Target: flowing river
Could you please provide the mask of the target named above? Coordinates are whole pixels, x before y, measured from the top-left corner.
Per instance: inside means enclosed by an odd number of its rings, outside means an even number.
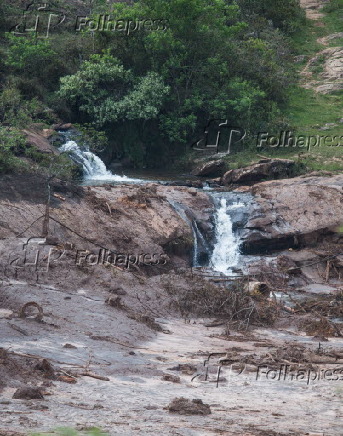
[[[203,266],[211,268],[215,272],[221,273],[225,275],[234,276],[239,270],[239,266],[242,262],[242,257],[240,251],[240,239],[234,228],[234,223],[238,216],[242,216],[247,207],[247,202],[242,200],[243,194],[240,195],[229,192],[214,192],[210,190],[209,193],[213,199],[215,211],[214,216],[214,242],[211,249],[210,241],[206,241],[206,239],[199,229],[197,223],[180,203],[172,203],[173,207],[192,229],[194,241],[193,258],[193,267]],[[83,184],[126,183],[146,183],[148,180],[126,177],[128,176],[114,174],[106,168],[105,164],[98,156],[93,153],[86,147],[81,147],[73,140],[69,140],[59,148],[60,151],[68,153],[72,160],[82,166],[84,175]]]

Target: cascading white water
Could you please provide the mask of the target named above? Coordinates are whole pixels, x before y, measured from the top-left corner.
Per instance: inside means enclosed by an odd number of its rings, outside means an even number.
[[[225,198],[221,198],[215,217],[215,225],[216,241],[211,258],[211,265],[214,271],[220,272],[226,274],[232,273],[232,268],[236,267],[238,264],[240,256],[239,249],[239,242],[233,233],[232,222],[229,212],[235,209],[243,207],[244,203],[236,203],[227,207],[227,201]]]
[[[193,220],[187,215],[185,206],[173,200],[169,199],[168,201],[175,210],[179,215],[189,226],[192,230],[193,236],[193,252],[192,267],[196,267],[200,266],[199,261],[199,257],[201,257],[199,251],[206,252],[206,255],[210,251],[207,243],[204,237],[198,227],[196,220],[194,218]]]
[[[85,151],[81,150],[77,143],[75,141],[69,140],[58,149],[62,152],[69,152],[77,163],[82,164],[83,168],[84,174],[85,179],[92,180],[102,180],[119,182],[138,181],[137,179],[132,179],[126,176],[113,175],[111,171],[107,170],[105,165],[103,161],[97,156],[93,153],[88,150]]]

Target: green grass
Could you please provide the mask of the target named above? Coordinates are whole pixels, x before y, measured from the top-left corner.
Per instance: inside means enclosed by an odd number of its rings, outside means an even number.
[[[339,122],[343,115],[343,98],[339,95],[326,95],[318,94],[311,90],[295,87],[291,93],[287,115],[291,125],[293,134],[297,137],[302,136],[317,136],[321,137],[330,136],[342,136],[342,139],[338,138],[337,143],[340,142],[342,146],[338,147],[329,146],[324,144],[324,140],[321,140],[321,146],[313,147],[309,150],[305,147],[268,148],[268,147],[256,149],[256,141],[252,141],[249,148],[240,152],[227,156],[228,168],[233,169],[243,167],[255,162],[263,157],[276,158],[295,159],[297,163],[297,174],[305,173],[304,166],[308,172],[313,171],[319,171],[342,172],[343,170],[343,123]],[[319,129],[327,123],[334,123],[338,125],[327,130]]]
[[[290,93],[288,107],[284,114],[292,127],[292,132],[297,136],[339,136],[343,136],[343,124],[339,122],[343,117],[343,104],[342,91],[329,95],[318,94],[312,90],[295,86]],[[253,145],[249,150],[228,157],[229,168],[236,168],[240,166],[245,166],[259,159],[258,155],[268,157],[290,158],[305,165],[308,171],[316,171],[321,170],[333,172],[343,172],[343,137],[337,141],[341,143],[342,147],[332,147],[323,144],[312,148],[308,151],[306,147],[298,148],[265,148],[256,150]],[[322,51],[325,47],[317,42],[317,39],[343,30],[343,0],[332,0],[323,10],[325,17],[321,20],[326,26],[322,27],[317,25],[312,20],[307,20],[306,25],[292,37],[293,50],[296,55],[306,55],[306,59],[300,63],[296,64],[298,71],[302,70],[309,59]],[[317,75],[323,71],[324,58],[319,56],[317,63],[311,68],[314,75],[313,80],[319,79]],[[339,46],[343,38],[329,41],[329,46]],[[336,123],[335,127],[325,130],[319,129],[328,123]],[[303,165],[298,165],[299,173],[303,172]]]
[[[334,38],[336,39],[329,40],[328,43],[328,47],[338,47],[343,46],[343,38]]]
[[[331,2],[325,6],[324,5],[323,11],[326,15],[323,19],[325,26],[326,31],[330,34],[342,31],[343,27],[343,0],[331,0]]]
[[[343,117],[343,100],[341,96],[329,94],[327,95],[319,94],[312,90],[297,87],[293,89],[290,95],[289,107],[287,112],[291,125],[295,127],[296,131],[305,134],[311,134],[318,133],[318,129],[328,123],[337,123]],[[340,126],[334,129],[330,130],[330,134],[337,134],[343,130],[343,123]]]
[[[321,20],[324,24],[324,26],[318,26],[315,21],[307,19],[305,24],[299,31],[292,35],[291,44],[296,55],[305,54],[303,55],[313,56],[318,52],[324,48],[322,45],[317,42],[318,38],[327,36],[331,34],[343,31],[343,0],[332,0],[322,9],[326,16]],[[342,45],[342,39],[340,38],[329,42],[328,46],[338,46]]]
[[[322,45],[317,42],[317,38],[322,37],[327,35],[326,29],[322,27],[318,27],[314,25],[312,20],[306,20],[306,24],[302,28],[292,36],[291,41],[291,45],[295,54],[300,55],[314,56],[316,53],[322,49]]]

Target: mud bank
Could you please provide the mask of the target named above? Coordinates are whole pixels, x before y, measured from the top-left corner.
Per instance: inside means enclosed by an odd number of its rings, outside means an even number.
[[[342,410],[342,380],[327,372],[324,378],[314,377],[322,371],[342,368],[342,339],[335,330],[323,329],[323,325],[312,325],[317,319],[312,306],[281,303],[259,295],[245,295],[253,310],[260,304],[273,314],[269,327],[247,321],[243,330],[224,316],[196,316],[184,302],[197,296],[214,296],[201,301],[209,301],[217,295],[216,290],[233,294],[222,276],[210,277],[191,270],[193,240],[191,227],[180,216],[172,204],[179,203],[189,210],[204,234],[210,235],[213,230],[213,202],[205,192],[191,188],[164,186],[153,184],[92,187],[73,187],[55,182],[49,213],[49,236],[42,239],[42,221],[45,215],[46,187],[43,180],[7,177],[1,181],[0,206],[1,219],[0,236],[0,327],[1,331],[0,356],[1,393],[0,432],[26,434],[35,431],[48,431],[62,425],[82,430],[96,425],[111,434],[254,435],[285,435],[326,434],[339,435]],[[343,290],[339,276],[312,276],[307,259],[288,251],[283,253],[292,264],[288,268],[301,268],[297,283],[290,273],[282,283],[282,290],[289,292],[289,277],[297,287],[316,283],[319,287],[314,304],[320,303],[325,284],[332,289],[327,306],[315,306],[321,317],[341,317],[339,293]],[[299,189],[309,189],[310,183],[294,180],[255,185],[252,189],[255,194],[256,205],[263,204],[266,190],[276,198],[268,201],[268,213],[280,213],[285,198],[279,193],[283,186],[295,186]],[[169,413],[168,405],[176,397],[201,400],[210,406],[212,414],[204,416],[182,416]],[[144,262],[100,262],[96,254],[105,249],[132,256],[145,254]],[[276,380],[266,375],[270,371],[279,371],[289,363],[291,373],[312,371],[309,379],[299,377]],[[14,392],[24,386],[39,387],[44,399],[13,399]],[[36,320],[36,313],[21,310],[27,302],[36,302],[44,314]],[[302,290],[302,304],[314,295],[310,285],[307,290]],[[153,254],[163,256],[163,262],[156,263]],[[269,281],[275,294],[280,285]],[[325,196],[329,205],[338,196]],[[276,262],[275,277],[282,272]],[[321,190],[326,195],[327,184]],[[294,201],[290,207],[300,207]]]

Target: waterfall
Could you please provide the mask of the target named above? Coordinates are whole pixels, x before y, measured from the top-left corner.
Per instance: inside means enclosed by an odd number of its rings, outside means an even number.
[[[204,253],[207,259],[210,252],[210,250],[208,244],[203,235],[199,229],[196,221],[194,220],[193,219],[192,226],[194,242],[193,261],[193,267],[203,266],[201,264],[201,257],[204,257]]]
[[[234,213],[236,208],[237,209],[244,207],[244,203],[238,202],[234,203],[228,206],[226,198],[220,198],[215,215],[215,232],[216,240],[210,261],[213,270],[219,272],[226,274],[231,274],[233,273],[232,269],[238,266],[240,258],[239,245],[239,241],[234,234],[232,220],[230,213]]]
[[[204,237],[198,227],[196,220],[189,217],[187,213],[187,207],[173,200],[169,199],[168,201],[175,210],[179,215],[189,226],[192,230],[193,236],[193,249],[192,266],[195,267],[200,266],[201,261],[201,257],[207,258],[210,251],[207,243]]]
[[[136,179],[132,179],[126,176],[113,175],[111,171],[107,170],[105,165],[103,161],[97,156],[93,153],[88,150],[89,149],[82,150],[75,141],[69,140],[59,148],[59,152],[68,152],[73,160],[77,163],[82,165],[85,179],[88,180],[99,180],[121,182],[126,182],[139,181]]]

